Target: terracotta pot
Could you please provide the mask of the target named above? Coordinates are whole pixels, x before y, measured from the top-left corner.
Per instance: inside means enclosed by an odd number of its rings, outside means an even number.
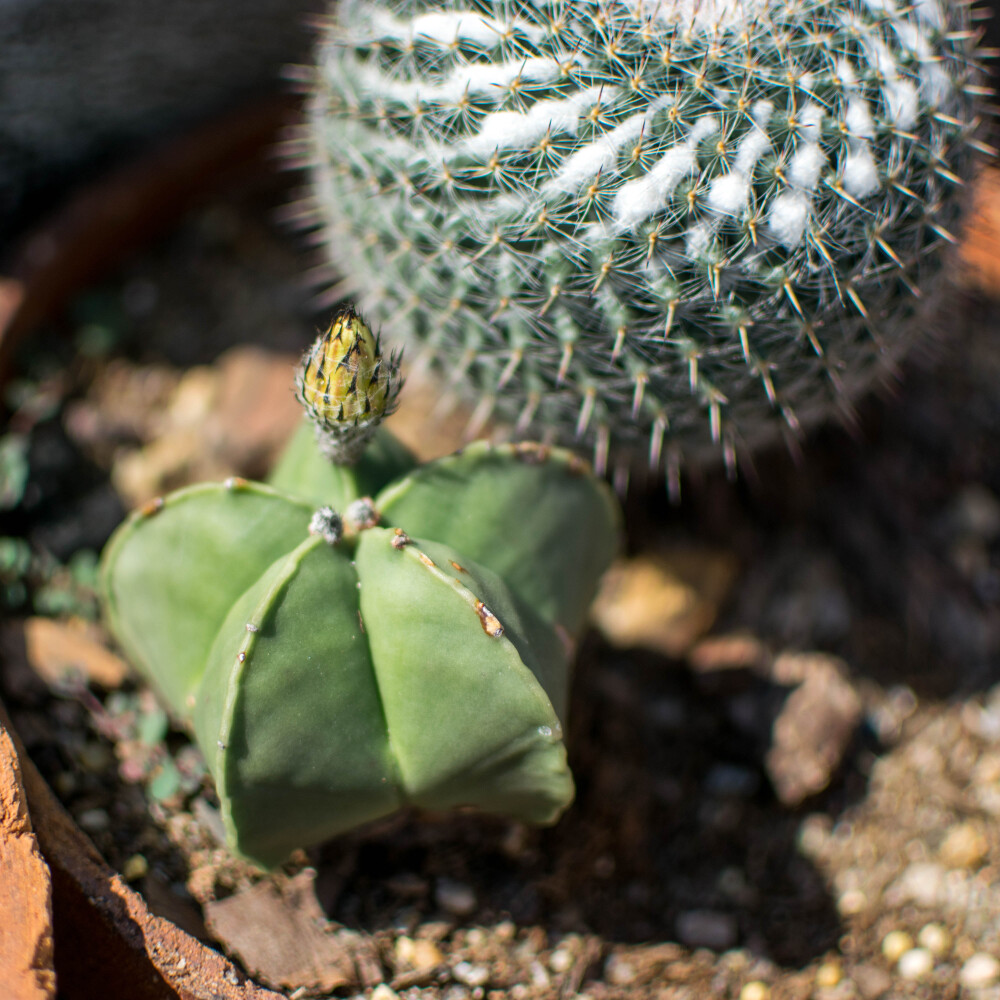
[[[0,934],[0,980],[8,1000],[40,1000],[56,996],[69,998],[133,998],[139,1000],[263,1000],[280,996],[249,981],[230,962],[165,919],[152,915],[143,901],[103,859],[65,811],[25,753],[4,709],[0,704],[0,830],[4,831],[0,854],[4,890],[14,887],[13,897],[4,908],[4,919],[16,941]]]

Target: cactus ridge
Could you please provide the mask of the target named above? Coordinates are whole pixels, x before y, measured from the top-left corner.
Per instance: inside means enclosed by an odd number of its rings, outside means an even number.
[[[642,454],[653,469],[720,445],[727,458],[783,429],[790,433],[848,402],[899,354],[924,298],[940,280],[944,248],[954,240],[961,188],[975,160],[979,92],[968,4],[926,0],[761,0],[739,3],[467,0],[463,2],[343,0],[325,41],[314,76],[305,157],[313,169],[314,198],[304,217],[323,227],[322,240],[337,270],[383,329],[422,344],[426,360],[522,433],[536,431],[593,448],[597,468]]]
[[[206,655],[235,597],[257,579],[262,568],[290,550],[306,534],[313,509],[307,502],[291,498],[265,485],[232,478],[224,483],[204,483],[181,489],[132,513],[112,538],[102,555],[100,584],[107,623],[132,662],[142,667],[177,718],[187,717],[204,669]]]

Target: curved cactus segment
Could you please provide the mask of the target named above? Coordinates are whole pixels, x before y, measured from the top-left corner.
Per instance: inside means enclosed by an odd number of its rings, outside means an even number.
[[[401,805],[398,775],[389,750],[386,725],[358,609],[357,576],[347,556],[313,536],[274,563],[234,604],[211,651],[195,714],[196,733],[214,774],[230,844],[243,855],[268,866],[282,862],[295,847],[312,843],[391,812]]]
[[[443,542],[501,576],[511,589],[550,623],[560,625],[573,635],[579,632],[601,576],[617,550],[620,521],[619,508],[609,488],[589,473],[584,463],[567,451],[531,445],[492,446],[479,441],[460,453],[422,466],[386,489],[375,501],[385,523],[399,526],[411,534]]]
[[[322,454],[317,443],[313,423],[304,419],[286,447],[268,479],[270,486],[302,498],[316,505],[328,504],[342,511],[354,500],[363,496],[372,496],[394,479],[410,471],[416,464],[416,459],[398,439],[383,428],[378,428],[358,462],[352,466],[337,466]]]
[[[435,808],[470,804],[530,822],[552,822],[572,800],[573,784],[566,762],[559,718],[540,680],[551,681],[565,661],[553,630],[524,611],[499,577],[472,563],[463,564],[453,549],[435,543],[407,543],[406,537],[377,527],[361,534],[355,556],[361,587],[360,603],[393,751],[407,799],[418,805]]]
[[[237,597],[253,584],[276,558],[294,548],[306,534],[312,509],[258,484],[237,480],[221,484],[205,484],[181,490],[134,513],[116,534],[102,556],[101,585],[109,625],[134,665],[153,683],[177,717],[188,718],[208,652],[221,625]]]

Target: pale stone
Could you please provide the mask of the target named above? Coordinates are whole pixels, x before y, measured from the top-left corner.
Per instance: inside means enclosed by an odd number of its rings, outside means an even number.
[[[758,980],[748,982],[744,985],[740,993],[740,1000],[770,1000],[771,994],[771,989],[767,984]]]
[[[904,953],[913,948],[913,941],[909,934],[903,931],[896,930],[889,932],[882,940],[882,953],[890,963],[896,963]]]
[[[952,942],[951,934],[945,926],[939,923],[929,923],[920,930],[917,940],[918,944],[925,948],[936,956],[944,955],[950,950]]]
[[[979,988],[994,985],[1000,977],[1000,962],[992,955],[983,952],[972,955],[963,965],[959,976],[961,984],[970,988]]]
[[[911,980],[919,980],[925,978],[934,968],[934,957],[927,948],[918,947],[907,950],[900,957],[898,963],[898,971],[903,978]]]
[[[817,987],[822,988],[831,988],[837,986],[841,981],[843,977],[842,967],[838,961],[829,961],[824,963],[817,969],[815,981]]]

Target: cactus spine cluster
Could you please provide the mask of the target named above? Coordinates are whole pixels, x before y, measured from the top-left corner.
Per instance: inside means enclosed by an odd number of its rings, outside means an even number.
[[[961,189],[977,150],[975,43],[966,0],[340,0],[320,50],[302,151],[313,177],[313,198],[301,206],[302,223],[316,225],[342,287],[359,296],[387,332],[423,345],[425,355],[448,379],[519,430],[592,446],[598,467],[643,456],[654,469],[707,449],[733,460],[738,449],[799,428],[849,403],[917,335],[918,306],[939,280],[944,248],[954,241]]]
[[[108,625],[130,658],[161,695],[177,719],[192,729],[214,776],[229,842],[236,851],[267,866],[279,863],[296,847],[306,846],[409,804],[436,809],[469,804],[530,822],[553,822],[572,799],[573,786],[562,738],[573,644],[600,576],[617,547],[617,508],[608,490],[569,452],[535,445],[474,445],[459,454],[421,466],[380,427],[354,465],[330,463],[325,445],[392,401],[374,339],[354,313],[346,312],[305,358],[297,385],[311,419],[303,423],[267,485],[238,479],[189,487],[137,510],[113,537],[103,555],[101,584]],[[337,373],[337,358],[356,357],[358,344],[370,346],[357,373]]]

